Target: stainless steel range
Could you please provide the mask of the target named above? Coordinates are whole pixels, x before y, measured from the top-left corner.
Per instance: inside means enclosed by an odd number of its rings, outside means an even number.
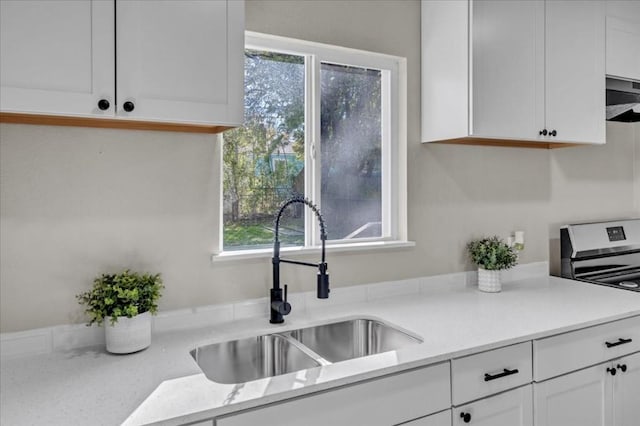
[[[623,220],[582,224],[568,225],[561,228],[561,254],[562,258],[561,271],[562,277],[633,291],[640,291],[640,219]]]

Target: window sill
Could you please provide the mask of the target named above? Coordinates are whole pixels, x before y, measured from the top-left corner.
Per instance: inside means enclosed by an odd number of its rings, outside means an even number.
[[[371,251],[406,248],[414,247],[416,244],[412,241],[378,241],[374,242],[369,242],[342,244],[326,245],[326,253],[359,253]],[[257,250],[229,251],[216,254],[212,254],[211,259],[212,263],[219,263],[233,261],[259,259],[272,257],[273,249],[259,249]],[[283,247],[280,251],[281,255],[287,257],[299,255],[307,255],[320,254],[320,247]]]

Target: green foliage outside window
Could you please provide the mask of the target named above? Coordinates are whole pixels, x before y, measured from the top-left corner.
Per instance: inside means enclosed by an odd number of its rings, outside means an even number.
[[[261,51],[247,50],[245,54],[245,126],[224,133],[224,250],[268,245],[274,240],[271,230],[273,215],[284,201],[292,195],[304,194],[305,160],[305,73],[304,56]],[[320,114],[321,193],[313,196],[319,202],[328,225],[329,239],[342,239],[365,223],[381,223],[381,171],[381,71],[322,62],[320,78],[321,109]],[[304,222],[302,212],[293,210],[289,213],[290,225],[289,244],[304,245]],[[380,236],[379,226],[376,234],[367,236]],[[288,243],[286,234],[282,242]]]

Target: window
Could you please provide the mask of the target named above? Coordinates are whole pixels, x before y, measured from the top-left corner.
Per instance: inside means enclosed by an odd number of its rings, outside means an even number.
[[[221,247],[224,252],[272,248],[274,215],[285,200],[294,195],[304,195],[319,206],[325,220],[330,245],[406,240],[406,191],[405,162],[406,128],[405,59],[397,57],[247,32],[245,56],[245,126],[223,133],[223,235]],[[316,218],[301,205],[293,205],[285,213],[280,227],[282,246],[310,247],[319,245]]]

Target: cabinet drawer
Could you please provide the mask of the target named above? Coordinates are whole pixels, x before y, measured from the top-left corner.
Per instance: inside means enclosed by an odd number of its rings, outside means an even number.
[[[266,406],[216,419],[216,426],[242,426],[255,425],[304,426],[351,425],[385,426],[401,423],[449,408],[451,404],[449,391],[450,381],[449,362],[433,366],[412,370],[370,381],[306,396]]]
[[[532,363],[531,359],[532,351],[530,341],[506,347],[452,360],[452,371],[453,405],[457,405],[529,383],[532,379]]]
[[[534,361],[534,380],[538,382],[556,376],[573,371],[640,350],[640,316],[629,318],[542,339],[533,341]]]

